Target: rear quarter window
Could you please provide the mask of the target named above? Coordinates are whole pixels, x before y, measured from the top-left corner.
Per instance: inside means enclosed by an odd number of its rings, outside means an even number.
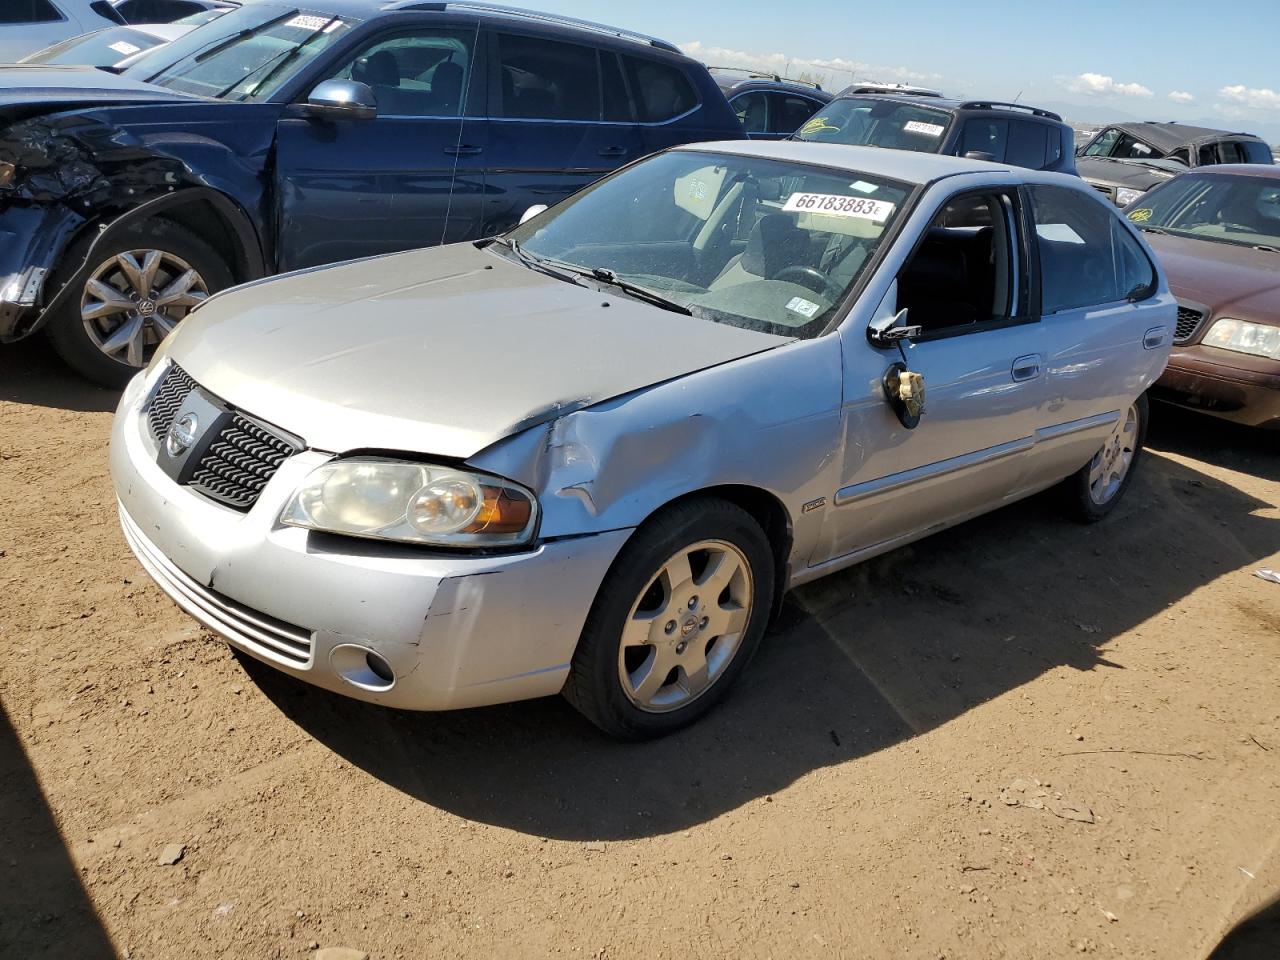
[[[57,22],[63,20],[61,13],[47,0],[0,0],[0,24],[24,24]]]
[[[686,113],[698,106],[698,99],[695,91],[684,71],[672,65],[624,54],[623,60],[641,122],[664,122]]]
[[[1010,164],[1033,169],[1040,169],[1046,165],[1046,145],[1050,129],[1043,124],[1027,121],[1011,120],[1005,161]]]

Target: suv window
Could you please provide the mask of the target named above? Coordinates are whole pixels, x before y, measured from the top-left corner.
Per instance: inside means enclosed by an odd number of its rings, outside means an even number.
[[[1271,151],[1264,144],[1253,141],[1223,141],[1217,144],[1217,161],[1202,161],[1202,164],[1209,162],[1232,163],[1272,163]]]
[[[673,66],[624,54],[623,59],[641,120],[647,122],[660,122],[669,120],[688,112],[698,105],[698,98],[689,80],[683,71]]]
[[[768,97],[770,102],[769,133],[789,134],[799,129],[814,113],[820,107],[819,103],[803,96],[780,93],[770,93]]]
[[[499,116],[511,118],[592,121],[601,119],[600,78],[598,61],[594,49],[566,42],[500,33],[498,39],[501,92]]]
[[[1005,162],[1006,156],[1009,121],[1004,119],[986,118],[971,118],[965,123],[958,152],[961,157],[970,152],[981,152],[990,154],[994,162]]]
[[[1161,153],[1149,145],[1128,134],[1122,134],[1110,155],[1115,158],[1134,159],[1153,159],[1162,157]]]
[[[842,97],[832,101],[816,112],[795,134],[797,140],[874,146],[930,153],[938,152],[954,115],[943,110],[887,98],[865,97]]]
[[[1116,128],[1108,128],[1095,138],[1088,146],[1085,151],[1085,156],[1111,156],[1114,147],[1121,134],[1120,130]]]
[[[205,7],[189,0],[123,0],[116,5],[116,11],[129,23],[166,23],[203,11]]]
[[[1011,164],[1032,169],[1042,169],[1046,164],[1046,145],[1050,128],[1043,124],[1022,120],[1010,120],[1009,137],[1005,161]]]
[[[1145,297],[1154,292],[1156,277],[1154,268],[1141,246],[1109,208],[1090,196],[1066,187],[1034,185],[1028,187],[1031,196],[1041,271],[1042,313],[1048,315],[1061,311],[1119,302],[1132,297]]]
[[[768,98],[765,92],[759,91],[751,91],[739,95],[731,101],[731,105],[746,133],[765,133],[769,129],[768,116]]]
[[[0,23],[9,24],[43,23],[60,21],[64,18],[49,0],[5,0],[0,5]]]
[[[474,31],[429,29],[375,42],[345,64],[334,76],[366,83],[372,90],[377,102],[379,115],[419,117],[456,117],[462,114],[470,72]]]

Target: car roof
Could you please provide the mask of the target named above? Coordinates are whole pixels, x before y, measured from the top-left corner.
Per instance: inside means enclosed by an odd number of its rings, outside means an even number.
[[[1155,147],[1166,152],[1207,139],[1238,138],[1261,139],[1252,134],[1188,125],[1172,122],[1141,121],[1143,122],[1125,122],[1108,124],[1101,129],[1116,128],[1129,133]]]
[[[1018,104],[986,99],[958,99],[927,95],[918,95],[906,93],[857,92],[856,87],[847,87],[834,99],[871,99],[901,102],[948,112],[990,113],[1002,116],[1014,116],[1031,119],[1039,119],[1062,123],[1061,116],[1030,104]]]
[[[969,173],[1012,173],[1016,170],[1019,176],[1037,180],[1044,176],[1078,182],[1078,178],[1057,174],[1045,174],[1013,166],[938,154],[831,143],[788,140],[780,141],[743,140],[685,144],[672,149],[683,151],[705,151],[817,165],[888,178],[911,184],[926,184],[943,177]]]
[[[828,100],[832,97],[831,93],[823,90],[822,86],[770,75],[765,75],[742,70],[736,77],[732,74],[740,68],[717,67],[711,66],[708,70],[720,89],[728,96],[737,93],[753,89],[793,92],[815,99]]]
[[[1198,176],[1244,176],[1262,179],[1269,179],[1280,180],[1280,165],[1255,164],[1219,164],[1197,167],[1192,172]]]

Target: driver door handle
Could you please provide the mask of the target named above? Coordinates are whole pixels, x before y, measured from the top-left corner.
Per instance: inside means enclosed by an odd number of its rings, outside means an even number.
[[[454,146],[444,148],[444,153],[453,156],[464,156],[477,155],[482,152],[482,148],[478,146],[466,144]]]
[[[1043,357],[1037,353],[1019,357],[1013,361],[1011,372],[1012,379],[1017,382],[1033,380],[1040,375],[1043,364]]]
[[[620,146],[606,146],[598,150],[598,155],[602,157],[622,157],[627,155],[628,151],[626,147]]]

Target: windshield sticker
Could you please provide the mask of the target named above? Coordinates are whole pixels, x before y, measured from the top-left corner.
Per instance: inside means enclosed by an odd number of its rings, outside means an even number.
[[[323,16],[311,15],[298,15],[293,18],[283,25],[286,27],[295,27],[315,31],[321,30],[331,23],[332,18]]]
[[[1129,212],[1128,217],[1132,222],[1139,223],[1143,223],[1149,221],[1154,213],[1151,208],[1140,208]]]
[[[799,134],[803,136],[810,136],[828,131],[834,131],[838,132],[841,128],[837,126],[829,124],[826,117],[814,117],[807,121],[799,130]]]
[[[904,128],[905,132],[922,134],[927,136],[936,137],[941,135],[945,129],[944,125],[930,123],[918,121],[910,121],[905,124]]]
[[[862,181],[857,181],[849,185],[851,189],[864,193],[873,193],[878,189],[877,185]]]
[[[110,44],[108,48],[121,54],[127,56],[138,52],[141,48],[126,41],[120,41]]]
[[[782,207],[782,211],[819,214],[830,216],[849,217],[871,220],[878,223],[884,223],[895,208],[895,204],[885,201],[868,198],[816,193],[792,193]]]
[[[813,302],[801,297],[793,297],[786,305],[786,309],[800,314],[807,318],[811,318],[819,311],[819,304]]]

